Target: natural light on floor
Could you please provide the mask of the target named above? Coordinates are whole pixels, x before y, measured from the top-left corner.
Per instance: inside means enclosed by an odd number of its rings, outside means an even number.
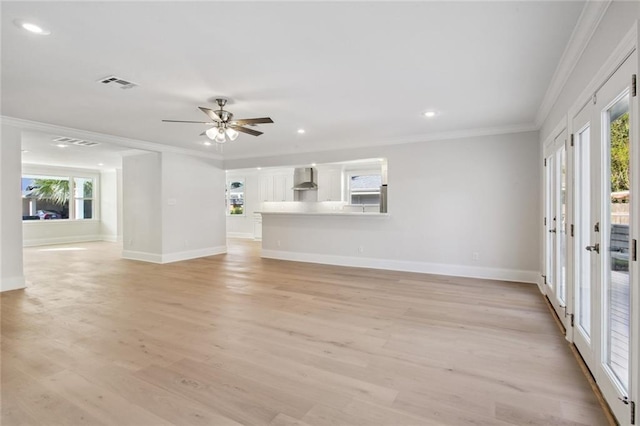
[[[52,248],[40,249],[37,251],[82,251],[87,250],[86,248],[76,247],[63,247],[59,248]]]

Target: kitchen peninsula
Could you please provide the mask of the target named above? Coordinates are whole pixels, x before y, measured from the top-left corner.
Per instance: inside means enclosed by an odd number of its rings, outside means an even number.
[[[236,182],[242,182],[243,194],[233,189],[229,191],[237,206],[228,217],[227,226],[230,236],[250,238],[262,241],[262,257],[269,258],[333,264],[367,266],[372,262],[366,258],[382,256],[380,241],[376,237],[385,226],[380,225],[391,220],[391,216],[387,213],[387,165],[385,159],[369,159],[350,162],[302,166],[294,168],[249,169],[229,171],[227,177],[230,188],[237,187]],[[239,202],[243,207],[238,210]],[[232,213],[242,211],[240,215]]]
[[[352,266],[376,267],[375,259],[384,256],[380,249],[379,232],[381,228],[381,222],[386,222],[392,218],[388,213],[370,212],[341,212],[337,211],[293,212],[274,211],[276,212],[262,212],[262,257],[275,259]]]

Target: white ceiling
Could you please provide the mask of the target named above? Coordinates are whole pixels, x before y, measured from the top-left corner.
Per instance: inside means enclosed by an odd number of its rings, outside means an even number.
[[[145,152],[140,150],[135,150],[112,144],[101,143],[94,146],[85,146],[69,144],[59,144],[54,140],[62,135],[46,134],[41,132],[25,131],[22,135],[22,163],[27,164],[50,165],[86,169],[99,169],[104,170],[121,168],[122,162],[122,156],[134,153]],[[64,149],[57,145],[65,145]]]
[[[220,95],[232,98],[228,108],[237,118],[270,116],[276,123],[257,127],[266,133],[256,138],[245,134],[224,146],[223,158],[251,157],[423,140],[439,134],[470,129],[501,128],[531,128],[553,74],[585,3],[581,1],[443,2],[2,2],[2,115],[202,151],[215,151],[215,147],[203,147],[205,125],[161,123],[161,119],[207,120],[197,106],[212,106],[211,99]],[[30,34],[11,23],[17,18],[35,21],[51,30],[49,37]],[[141,85],[128,91],[99,84],[96,80],[113,74]],[[420,115],[430,108],[440,113],[430,120]],[[307,130],[303,136],[296,133],[298,127]]]

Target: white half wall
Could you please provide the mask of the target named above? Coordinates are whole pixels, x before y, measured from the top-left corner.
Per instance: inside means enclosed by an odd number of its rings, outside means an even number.
[[[263,216],[263,250],[268,256],[300,260],[373,267],[372,262],[384,268],[471,276],[519,281],[536,282],[540,272],[538,228],[540,218],[539,155],[538,132],[520,133],[390,146],[340,152],[315,153],[313,160],[304,155],[275,159],[253,159],[264,165],[298,164],[312,161],[329,162],[386,156],[388,163],[388,218],[351,217],[347,218],[290,216],[285,219]],[[243,167],[251,166],[247,160],[232,162]]]
[[[0,166],[0,291],[6,291],[24,288],[25,282],[23,270],[22,231],[22,210],[20,186],[21,176],[21,130],[3,123],[1,127]]]

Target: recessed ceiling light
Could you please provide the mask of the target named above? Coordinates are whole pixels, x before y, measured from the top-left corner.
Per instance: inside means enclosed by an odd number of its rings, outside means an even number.
[[[261,167],[257,167],[257,170],[261,170],[262,168]]]
[[[99,163],[96,165],[100,166],[104,166],[104,163]]]
[[[59,144],[54,145],[60,148],[66,148],[69,146],[66,144],[59,143]]]
[[[209,141],[205,141],[204,140],[203,145],[208,146],[210,146],[212,143]]]
[[[424,113],[424,116],[430,118],[435,116],[436,114],[436,112],[432,111],[428,111]]]
[[[299,134],[304,134],[305,132],[305,130],[303,129],[298,129],[297,132]]]
[[[17,26],[22,29],[38,35],[50,35],[51,31],[39,25],[26,21],[20,19],[16,19],[12,22]]]
[[[311,163],[311,166],[314,167],[316,166],[316,163]]]
[[[24,153],[28,153],[31,152],[25,149],[20,152]]]

